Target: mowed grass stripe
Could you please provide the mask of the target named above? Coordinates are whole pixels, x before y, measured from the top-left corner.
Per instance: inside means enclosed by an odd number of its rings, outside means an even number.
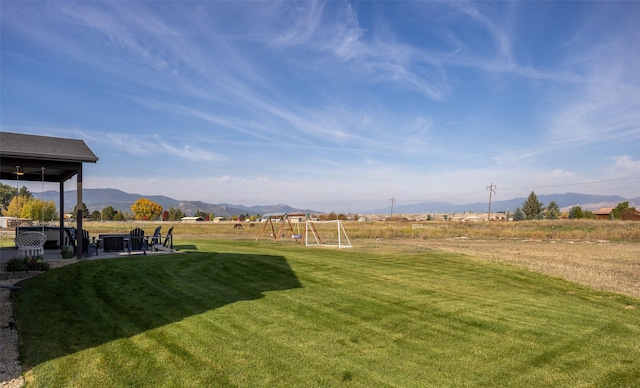
[[[17,297],[24,360],[32,386],[174,386],[180,382],[180,386],[451,386],[592,385],[607,384],[633,386],[640,382],[639,355],[638,300],[600,293],[564,281],[466,257],[425,251],[398,255],[367,253],[354,250],[307,249],[298,246],[237,242],[193,241],[199,252],[161,257],[80,263],[27,280]],[[53,321],[45,332],[37,323],[66,316],[66,321]],[[81,374],[66,372],[82,368]]]
[[[523,323],[528,331],[524,333],[526,338],[531,337],[537,341],[544,339],[542,335],[547,332],[543,329],[538,330],[534,328],[533,332],[525,322],[532,316],[541,319],[547,318],[550,322],[555,322],[564,315],[571,317],[575,313],[571,311],[567,311],[566,306],[566,285],[574,290],[575,286],[559,281],[560,288],[552,287],[548,289],[539,281],[537,276],[530,274],[512,273],[514,280],[510,286],[515,288],[510,288],[505,292],[499,293],[500,298],[494,298],[495,302],[487,302],[486,300],[489,295],[480,286],[480,294],[476,291],[464,293],[458,292],[460,298],[464,300],[471,298],[475,308],[474,312],[476,315],[484,310],[475,306],[482,306],[486,307],[496,303],[502,304],[498,307],[503,308],[507,305],[513,305],[512,311],[516,311],[515,320]],[[456,333],[446,333],[453,335],[463,335],[478,326],[481,329],[496,327],[495,329],[500,333],[504,331],[497,325],[495,320],[486,325],[476,319],[465,322]],[[559,306],[554,309],[549,309],[548,302],[538,303],[539,295],[546,295],[550,293],[556,294],[563,301]],[[524,288],[535,289],[535,293],[526,300],[527,294],[514,298],[513,291],[523,286],[524,282]],[[473,275],[474,283],[483,283],[483,277],[476,267],[472,271],[467,271]],[[459,278],[460,271],[459,270],[460,264],[453,261],[446,262],[456,267],[454,273]],[[565,328],[568,333],[572,332],[573,328],[567,327],[563,319],[560,319],[559,326]],[[487,286],[495,287],[495,276],[489,276],[490,280]],[[450,332],[453,325],[448,320],[444,327]],[[557,337],[549,336],[547,342],[551,343],[557,341]],[[491,311],[485,313],[489,319],[496,315]],[[516,346],[530,346],[529,340]],[[442,272],[451,274],[452,268],[448,268]],[[539,277],[546,283],[550,280],[545,277]],[[588,321],[584,321],[587,325],[587,332],[590,330]],[[469,307],[463,306],[457,310],[462,310]],[[505,294],[508,299],[503,304],[502,300],[505,299]],[[514,321],[513,318],[507,317],[506,320]],[[601,306],[596,306],[596,314]],[[504,279],[500,279],[498,283],[502,283]],[[410,264],[415,268],[414,262]],[[495,272],[495,267],[490,270]],[[357,277],[351,277],[357,281]],[[498,340],[503,341],[502,336]],[[343,282],[342,278],[339,282]],[[481,295],[481,299],[477,297]]]

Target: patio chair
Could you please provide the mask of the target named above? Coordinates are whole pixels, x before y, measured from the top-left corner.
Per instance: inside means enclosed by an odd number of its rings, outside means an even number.
[[[31,232],[27,232],[19,233],[16,237],[16,246],[20,255],[23,257],[32,256],[44,256],[44,245],[47,239],[45,233],[29,231]]]
[[[145,233],[141,228],[136,228],[131,230],[129,234],[130,235],[129,250],[139,251],[142,250],[146,253],[146,249],[147,245],[145,239],[144,241]]]
[[[77,248],[78,244],[77,235],[77,229],[74,227],[65,228],[65,234],[64,245],[69,245],[73,246],[74,251],[74,255],[77,255]],[[93,254],[97,255],[98,253],[96,244],[90,244],[89,232],[83,228],[82,233],[82,238],[83,254],[89,255]]]
[[[162,226],[160,226],[156,228],[153,235],[149,237],[147,241],[150,246],[155,246],[155,244],[159,244],[160,242],[161,237],[160,233]]]
[[[64,246],[72,246],[73,248],[74,256],[77,255],[77,248],[75,228],[71,227],[72,228],[64,228],[64,240],[61,247]]]
[[[153,245],[154,250],[157,251],[164,251],[173,252],[172,233],[174,227],[171,227],[168,231],[163,243],[161,245],[160,243]]]
[[[83,254],[91,255],[91,253],[95,253],[97,256],[97,249],[90,249],[92,248],[90,245],[89,232],[83,228],[82,232],[83,238],[82,244],[83,248]],[[95,243],[93,247],[94,248],[95,248]]]

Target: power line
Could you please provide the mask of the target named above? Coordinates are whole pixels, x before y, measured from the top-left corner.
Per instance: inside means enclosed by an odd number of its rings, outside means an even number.
[[[602,183],[640,179],[640,175],[636,177],[621,178],[602,180],[586,182],[576,183],[553,184],[551,185],[534,185],[536,190],[540,188],[549,188],[569,186],[581,186]],[[453,195],[449,195],[442,197],[430,198],[417,200],[405,201],[402,202],[425,202],[442,200],[447,199],[467,196],[486,192],[488,188],[484,191],[479,191],[461,194]],[[531,186],[525,187],[505,187],[503,184],[501,191],[510,191],[527,189],[531,189]],[[632,186],[630,187],[623,187],[626,188],[636,188],[636,186]]]
[[[535,188],[550,188],[554,187],[573,186],[587,185],[592,184],[620,181],[638,179],[640,179],[640,176],[637,177],[622,178],[603,180],[586,182],[576,183],[552,184],[554,185],[536,185]],[[523,189],[527,189],[531,187],[515,187],[510,189],[514,190]]]

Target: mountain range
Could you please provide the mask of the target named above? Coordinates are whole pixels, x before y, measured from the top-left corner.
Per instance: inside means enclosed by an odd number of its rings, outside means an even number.
[[[283,204],[247,207],[242,205],[222,204],[212,204],[199,201],[183,201],[159,195],[145,195],[128,193],[115,189],[83,189],[83,201],[89,211],[100,210],[110,206],[123,212],[131,212],[131,207],[139,198],[146,198],[153,202],[158,203],[165,211],[172,207],[181,210],[188,216],[192,216],[199,210],[206,213],[212,213],[216,216],[229,216],[247,214],[253,215],[258,214],[262,215],[272,213],[280,214],[311,213],[317,214],[317,211],[309,209],[297,209]],[[50,190],[42,193],[32,193],[34,197],[47,201],[53,201],[59,209],[59,191]],[[65,191],[64,206],[66,212],[71,211],[76,204],[76,190]]]
[[[193,216],[198,210],[208,213],[212,213],[216,216],[228,216],[246,214],[292,214],[296,213],[317,214],[322,212],[310,209],[299,209],[283,204],[256,206],[249,207],[224,203],[220,204],[212,204],[199,201],[190,201],[178,200],[159,195],[152,196],[128,193],[115,189],[83,189],[83,201],[90,211],[101,210],[109,206],[124,212],[130,212],[131,205],[141,198],[146,198],[159,204],[166,210],[172,207],[182,210],[186,215]],[[628,199],[613,195],[609,196],[573,193],[538,195],[538,200],[545,205],[554,200],[564,212],[574,206],[579,205],[584,210],[597,210],[602,207],[614,207],[621,202],[628,201],[631,205],[640,204],[640,197]],[[460,213],[465,212],[488,212],[488,202],[479,202],[467,204],[455,204],[443,202],[423,202],[405,205],[397,204],[393,210],[394,214]],[[517,207],[522,207],[525,197],[501,201],[493,201],[491,205],[492,212],[509,211],[513,212]],[[34,197],[48,201],[53,201],[59,209],[59,191],[50,190],[40,193],[33,193]],[[65,211],[71,211],[76,203],[76,191],[65,191]],[[390,207],[380,209],[371,209],[362,211],[358,213],[379,214],[386,214],[390,213]]]
[[[614,195],[594,195],[575,193],[565,193],[563,194],[537,195],[538,200],[546,206],[552,201],[556,202],[562,211],[567,211],[574,206],[579,206],[584,210],[594,211],[604,207],[614,207],[621,202],[628,201],[631,206],[640,204],[640,197],[628,199]],[[441,213],[488,212],[488,201],[486,202],[478,202],[466,204],[455,204],[443,202],[425,202],[406,205],[395,205],[393,211],[394,214],[420,214]],[[518,197],[512,199],[500,201],[492,201],[491,206],[491,212],[513,212],[518,207],[522,208],[523,203],[528,199],[524,197]],[[368,212],[378,214],[390,213],[390,207],[382,209],[378,209]]]

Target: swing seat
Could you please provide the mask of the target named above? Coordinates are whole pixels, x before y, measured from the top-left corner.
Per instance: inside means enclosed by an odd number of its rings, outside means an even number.
[[[301,239],[302,237],[302,235],[300,234],[296,234],[292,235],[292,238],[295,239]]]

